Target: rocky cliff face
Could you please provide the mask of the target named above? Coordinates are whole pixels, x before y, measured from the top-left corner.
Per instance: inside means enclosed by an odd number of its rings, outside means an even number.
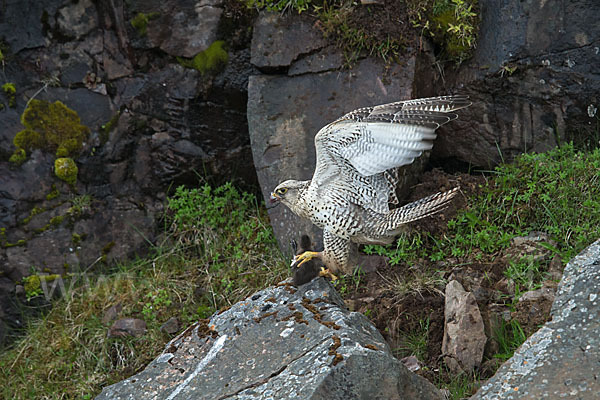
[[[239,3],[181,1],[159,2],[94,2],[87,0],[76,2],[54,0],[31,3],[28,7],[14,2],[4,6],[0,18],[0,45],[3,56],[0,84],[12,83],[16,89],[13,102],[4,91],[0,96],[0,181],[0,282],[4,321],[0,326],[0,338],[5,324],[15,325],[15,309],[7,305],[15,294],[15,283],[33,273],[63,274],[80,269],[96,268],[111,261],[144,253],[156,235],[167,190],[181,184],[196,185],[201,178],[216,183],[232,180],[246,189],[254,189],[256,184],[246,120],[247,78],[254,70],[249,61],[250,13]],[[54,164],[59,152],[44,139],[39,147],[26,142],[22,155],[12,140],[24,128],[21,117],[31,98],[52,103],[59,101],[74,112],[89,132],[81,146],[70,154],[78,170],[76,182],[70,185],[57,177]],[[59,116],[46,115],[58,128],[62,129]],[[44,138],[52,133],[40,127],[38,134]],[[13,155],[25,156],[17,161]]]
[[[440,84],[436,90],[443,87],[470,95],[474,103],[457,123],[459,127],[450,134],[442,134],[433,151],[433,157],[439,159],[452,159],[482,167],[492,166],[502,161],[508,161],[518,154],[530,151],[546,151],[561,142],[572,140],[588,143],[597,141],[598,107],[600,100],[600,76],[596,67],[600,61],[600,28],[593,17],[600,11],[600,3],[592,1],[571,2],[559,0],[522,2],[509,0],[495,1],[481,0],[480,5],[481,24],[477,48],[472,59],[455,71],[448,71],[445,85]]]

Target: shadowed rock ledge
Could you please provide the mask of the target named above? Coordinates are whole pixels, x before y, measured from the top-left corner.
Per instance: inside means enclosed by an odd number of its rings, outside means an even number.
[[[389,347],[377,330],[362,314],[346,310],[337,292],[323,279],[319,278],[297,289],[285,282],[261,291],[206,321],[197,322],[170,342],[163,353],[138,374],[104,389],[96,399],[306,399],[425,399],[429,400],[442,399],[441,393],[428,381],[412,373],[392,355]]]

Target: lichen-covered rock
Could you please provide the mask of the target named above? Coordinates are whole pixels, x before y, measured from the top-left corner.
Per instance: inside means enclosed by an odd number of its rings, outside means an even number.
[[[399,361],[392,356],[389,347],[374,326],[361,314],[345,310],[341,298],[324,279],[320,278],[296,289],[287,282],[265,289],[234,305],[230,309],[213,316],[209,321],[202,321],[191,326],[167,345],[165,351],[142,372],[121,382],[105,388],[97,399],[287,399],[291,398],[320,400],[389,399],[442,400],[442,395],[430,382],[412,373]]]
[[[594,243],[568,263],[564,271],[551,312],[552,319],[528,339],[496,373],[471,399],[476,400],[495,400],[550,399],[567,398],[588,400],[600,398],[600,384],[597,379],[600,374],[600,321],[597,317],[600,313],[600,240]]]

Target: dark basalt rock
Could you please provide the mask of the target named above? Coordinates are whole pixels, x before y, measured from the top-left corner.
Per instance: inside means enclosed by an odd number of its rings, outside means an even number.
[[[248,31],[249,26],[234,26],[227,32],[220,28],[223,10],[227,5],[220,1],[116,2],[68,1],[37,1],[24,9],[21,4],[11,3],[2,9],[0,17],[0,36],[4,44],[3,78],[16,86],[16,107],[10,108],[5,94],[0,91],[0,102],[5,106],[0,113],[0,226],[0,274],[15,282],[32,273],[31,265],[46,273],[76,272],[92,265],[97,269],[106,263],[145,253],[157,232],[157,219],[161,217],[167,189],[183,184],[198,185],[198,174],[217,185],[231,180],[246,190],[255,190],[256,183],[246,119],[248,74],[256,71],[250,64],[249,37],[237,33]],[[20,167],[8,161],[14,151],[13,138],[23,127],[20,117],[31,97],[52,102],[59,100],[75,111],[91,132],[79,153],[72,155],[79,170],[76,186],[72,187],[56,178],[53,170],[55,155],[43,149],[31,152]],[[175,56],[193,57],[218,39],[225,41],[229,57],[227,64],[206,74],[181,66]],[[147,35],[142,37],[130,23],[139,12],[153,14],[146,27]],[[16,312],[3,295],[0,301],[0,319]],[[82,200],[88,203],[84,212],[72,208],[72,202]]]
[[[444,84],[440,79],[436,85],[435,94],[459,91],[472,97],[473,105],[463,111],[456,125],[440,128],[447,134],[441,134],[433,149],[432,157],[440,161],[448,158],[487,168],[527,151],[546,151],[561,142],[572,140],[589,143],[597,124],[597,113],[591,112],[600,105],[600,79],[596,66],[600,64],[600,27],[595,17],[600,11],[600,3],[593,1],[566,2],[558,0],[524,2],[517,0],[479,1],[482,17],[477,47],[472,59],[455,72],[447,71]]]

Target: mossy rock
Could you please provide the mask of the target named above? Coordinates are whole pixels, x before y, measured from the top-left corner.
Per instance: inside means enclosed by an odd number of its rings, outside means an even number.
[[[90,134],[89,128],[81,124],[77,113],[59,101],[52,103],[46,101],[33,99],[29,103],[21,117],[21,121],[25,129],[17,133],[13,141],[16,147],[28,151],[35,149],[42,149],[48,151],[56,152],[59,157],[67,157],[77,154],[83,148],[83,142]]]
[[[68,183],[73,186],[76,182],[78,173],[78,168],[76,164],[72,158],[64,157],[66,158],[59,158],[55,160],[55,175],[60,179]]]
[[[199,53],[193,59],[186,59],[181,57],[177,57],[178,62],[183,66],[187,68],[192,68],[197,70],[201,73],[204,74],[217,71],[223,68],[228,63],[228,54],[225,48],[225,42],[220,40],[214,42],[205,50]]]

